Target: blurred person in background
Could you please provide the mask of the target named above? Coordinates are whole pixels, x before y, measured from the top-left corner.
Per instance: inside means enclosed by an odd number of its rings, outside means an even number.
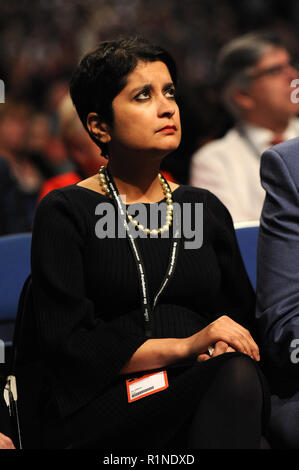
[[[46,180],[43,185],[39,194],[38,199],[40,200],[51,191],[69,185],[74,184],[98,172],[100,166],[107,164],[107,159],[102,156],[99,147],[90,138],[83,126],[79,118],[68,93],[61,102],[58,108],[58,133],[64,146],[68,160],[68,166],[65,171]]]
[[[14,233],[31,231],[37,198],[43,179],[42,173],[26,154],[25,147],[26,136],[28,132],[31,112],[30,108],[25,104],[17,104],[12,102],[8,102],[0,106],[0,235],[4,235]]]
[[[221,138],[208,143],[200,148],[192,157],[190,168],[190,185],[208,189],[219,197],[229,210],[235,222],[259,220],[265,196],[265,192],[260,183],[260,156],[267,148],[277,143],[299,135],[299,119],[295,117],[299,110],[299,103],[292,103],[290,82],[299,76],[298,72],[291,64],[290,54],[280,39],[271,33],[248,33],[231,41],[220,52],[218,59],[218,84],[224,103],[236,120],[235,125]]]
[[[50,118],[47,112],[40,111],[34,111],[31,116],[26,136],[24,152],[28,158],[40,171],[43,177],[43,181],[56,175],[64,171],[64,169],[67,159],[66,151],[61,140],[54,133],[51,128]]]

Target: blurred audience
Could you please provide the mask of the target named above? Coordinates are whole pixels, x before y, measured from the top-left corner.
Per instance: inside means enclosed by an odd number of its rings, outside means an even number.
[[[25,151],[25,143],[30,121],[30,110],[27,105],[8,102],[0,106],[0,235],[12,233],[31,231],[37,197],[43,181],[43,176],[41,172],[38,168],[28,157]]]
[[[134,31],[165,46],[175,57],[180,69],[180,89],[183,93],[180,105],[182,113],[183,138],[179,149],[164,160],[162,169],[167,177],[181,184],[189,184],[190,158],[199,147],[220,136],[232,125],[232,119],[217,101],[213,81],[215,59],[220,47],[243,32],[271,26],[297,48],[297,25],[299,17],[298,1],[290,0],[287,9],[278,2],[270,5],[266,0],[232,2],[214,1],[212,9],[210,0],[195,2],[182,2],[178,0],[153,1],[149,9],[146,0],[137,0],[125,3],[121,0],[83,0],[44,2],[33,0],[33,8],[29,9],[26,2],[13,1],[2,2],[0,8],[0,43],[6,46],[0,50],[0,78],[4,81],[7,94],[18,103],[30,103],[30,116],[21,154],[28,170],[24,172],[26,184],[32,183],[40,195],[45,182],[54,176],[58,178],[53,186],[75,182],[77,177],[85,176],[85,169],[70,156],[73,151],[60,136],[59,107],[67,92],[69,79],[79,57],[85,52],[95,47],[99,41]],[[20,184],[9,163],[10,180],[16,187]],[[6,208],[4,213],[11,213],[11,209]],[[15,207],[13,213],[20,212]],[[251,205],[256,206],[254,199]]]
[[[42,199],[46,194],[54,189],[77,183],[79,181],[95,174],[99,169],[101,165],[106,165],[107,159],[102,156],[99,148],[90,138],[87,132],[82,125],[73,105],[68,93],[58,107],[58,114],[59,128],[58,135],[67,152],[68,162],[68,170],[58,175],[48,179],[42,186],[38,199]]]
[[[230,211],[235,223],[253,220],[259,220],[265,195],[264,190],[260,183],[260,156],[267,148],[277,143],[299,135],[299,119],[295,117],[299,110],[299,103],[292,103],[290,82],[299,76],[299,72],[292,66],[290,54],[281,40],[274,34],[259,32],[244,35],[229,42],[220,52],[218,60],[218,83],[224,103],[233,115],[236,121],[235,125],[222,137],[204,145],[193,155],[190,167],[190,184],[208,189],[218,196]]]

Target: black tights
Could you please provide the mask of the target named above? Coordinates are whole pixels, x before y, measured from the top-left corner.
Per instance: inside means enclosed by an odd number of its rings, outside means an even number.
[[[167,446],[172,448],[215,449],[235,449],[260,448],[261,432],[261,418],[263,402],[261,383],[253,361],[249,357],[232,355],[220,364],[216,364],[217,358],[209,360],[215,362],[212,367],[214,375],[212,380],[209,379],[192,419],[189,419]],[[68,446],[69,442],[77,442],[69,448],[109,448],[113,446],[117,448],[129,448],[133,443],[133,448],[143,448],[143,443],[154,437],[152,433],[145,438],[141,436],[141,441],[137,443],[139,435],[132,440],[131,434],[118,429],[117,417],[111,424],[110,431],[114,435],[118,433],[118,437],[111,437],[107,434],[99,440],[98,431],[103,419],[95,400],[91,405],[84,408],[72,417],[67,425],[49,425],[45,431],[46,448],[59,448]],[[189,442],[186,438],[189,432]],[[153,447],[157,447],[157,441]]]
[[[252,361],[245,356],[235,356],[225,362],[214,377],[201,400],[193,419],[189,437],[189,447],[196,449],[255,449],[260,448],[261,438],[261,418],[263,401],[261,384],[255,367]]]

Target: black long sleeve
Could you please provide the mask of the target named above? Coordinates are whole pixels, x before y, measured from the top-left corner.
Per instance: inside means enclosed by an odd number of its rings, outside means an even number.
[[[127,239],[98,239],[95,229],[99,217],[96,213],[97,204],[109,201],[103,195],[75,185],[53,191],[43,199],[38,207],[33,229],[32,250],[32,279],[34,306],[42,355],[51,378],[53,389],[62,415],[66,415],[81,407],[93,398],[108,389],[122,367],[141,344],[145,341],[143,317],[141,311],[136,266]],[[230,215],[221,202],[208,191],[181,185],[173,194],[173,200],[183,208],[184,203],[192,205],[196,202],[203,203],[203,245],[197,249],[185,248],[186,237],[182,239],[174,276],[161,296],[153,315],[153,337],[187,337],[200,329],[220,315],[226,314],[248,327],[254,317],[254,294],[242,263]],[[158,290],[163,279],[169,259],[171,238],[139,238],[137,242],[145,264],[151,299]]]
[[[102,320],[95,304],[87,294],[84,260],[84,248],[86,238],[80,212],[76,213],[71,209],[71,205],[64,193],[53,191],[50,197],[43,199],[38,209],[35,220],[32,243],[32,279],[34,306],[37,317],[37,325],[42,352],[54,379],[59,404],[63,413],[72,412],[77,403],[86,402],[105,388],[116,375],[134,352],[146,339],[142,336],[137,336],[122,328]],[[103,299],[102,305],[108,313],[110,303],[104,301],[104,291],[99,290],[95,294]],[[104,274],[100,261],[97,269]],[[87,266],[89,261],[85,259]]]

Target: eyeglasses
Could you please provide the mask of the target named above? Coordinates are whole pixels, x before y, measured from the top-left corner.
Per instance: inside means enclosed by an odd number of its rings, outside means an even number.
[[[293,61],[285,64],[277,65],[272,67],[266,68],[250,75],[251,79],[256,79],[265,76],[278,76],[283,73],[285,73],[287,69],[291,68],[295,70],[299,71],[299,65],[298,61]]]

